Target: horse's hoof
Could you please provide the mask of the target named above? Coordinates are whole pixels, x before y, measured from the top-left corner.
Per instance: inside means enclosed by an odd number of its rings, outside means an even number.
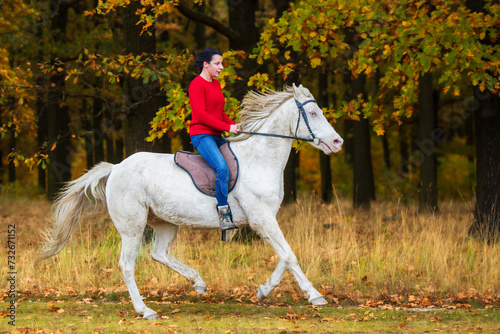
[[[267,294],[266,296],[262,290],[262,288],[260,285],[259,288],[257,290],[256,295],[259,300],[260,301],[262,302],[267,296]]]
[[[198,294],[206,294],[207,292],[207,287],[205,286],[197,286],[199,287],[194,287],[195,292]]]
[[[326,305],[329,303],[323,298],[325,297],[320,296],[310,300],[311,305],[320,306]]]
[[[148,309],[143,315],[143,319],[148,320],[153,320],[158,318],[158,313],[150,309]]]

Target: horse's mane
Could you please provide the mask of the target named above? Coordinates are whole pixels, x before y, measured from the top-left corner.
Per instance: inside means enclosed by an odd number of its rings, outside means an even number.
[[[268,89],[263,92],[252,91],[244,98],[241,104],[242,109],[240,111],[240,130],[248,132],[257,132],[262,126],[271,113],[278,108],[282,104],[293,96],[293,88],[286,85],[282,91],[276,91]],[[247,139],[251,135],[247,134],[240,134],[234,137],[225,138],[229,141],[239,141]]]

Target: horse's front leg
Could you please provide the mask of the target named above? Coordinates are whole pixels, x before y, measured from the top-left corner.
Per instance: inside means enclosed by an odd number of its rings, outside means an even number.
[[[294,276],[300,287],[308,296],[309,302],[314,305],[324,305],[328,303],[321,294],[313,287],[312,283],[308,280],[298,264],[296,257],[281,231],[274,215],[270,213],[266,214],[262,211],[250,219],[250,227],[253,229],[274,248],[280,259],[277,267],[266,283],[259,288],[261,296],[258,295],[259,299],[266,296],[280,282],[286,267],[290,270]]]

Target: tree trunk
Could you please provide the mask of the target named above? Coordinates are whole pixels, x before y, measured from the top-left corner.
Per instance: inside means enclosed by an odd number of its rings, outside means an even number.
[[[325,154],[321,151],[319,151],[320,161],[321,183],[321,198],[323,202],[330,203],[333,198],[333,188],[331,170],[330,160],[330,156]],[[318,105],[322,107],[328,106],[329,101],[328,97],[328,74],[322,71],[318,73],[318,81],[319,91],[317,95]]]
[[[419,137],[416,142],[418,147],[420,167],[420,185],[419,208],[421,212],[433,212],[438,210],[437,195],[437,171],[436,148],[436,144],[440,142],[440,131],[442,139],[442,130],[437,127],[437,113],[435,109],[435,104],[433,100],[433,96],[432,73],[426,73],[420,78],[419,85]]]
[[[187,130],[186,129],[182,129],[180,133],[181,143],[182,149],[186,151],[194,151],[194,147],[192,144],[190,136]]]
[[[196,21],[198,22],[195,22],[196,26],[194,36],[197,47],[200,51],[206,48],[206,26],[200,22]],[[204,1],[203,3],[197,6],[196,5],[196,9],[200,14],[205,14],[205,10],[206,4]]]
[[[500,98],[496,95],[486,91],[482,94],[477,87],[475,96],[478,108],[474,112],[474,116],[476,140],[476,205],[474,218],[474,222],[470,230],[470,234],[481,238],[491,243],[498,241],[500,236],[500,123]]]
[[[247,0],[243,1],[237,0],[228,0],[229,25],[231,29],[237,32],[236,38],[231,37],[229,40],[229,47],[233,50],[242,50],[249,53],[259,40],[259,32],[255,22],[255,13],[258,2],[257,0]],[[237,80],[232,86],[232,96],[241,101],[248,91],[247,80],[253,73],[257,67],[255,59],[251,59],[247,57],[238,73],[244,80]]]
[[[296,152],[295,148],[292,147],[287,164],[284,171],[284,196],[283,203],[286,204],[295,202],[297,198],[296,181],[298,177],[297,172],[296,172],[299,165],[299,152]],[[292,72],[284,84],[291,86],[293,82],[298,86],[300,83],[300,74],[297,69],[297,71]]]
[[[290,9],[290,4],[296,2],[293,0],[273,0],[274,5],[276,9],[276,17],[278,20],[289,7]]]
[[[93,140],[94,160],[94,164],[98,164],[100,162],[105,160],[104,155],[104,142],[103,111],[103,101],[99,98],[94,98],[93,101],[92,111],[93,119],[92,117],[93,129]],[[96,89],[98,90],[102,89],[102,83],[100,78],[96,78]]]
[[[13,184],[16,180],[16,170],[15,165],[13,159],[9,159],[8,170],[8,182]],[[11,151],[15,151],[17,142],[17,139],[15,135],[15,131],[14,130],[10,130],[10,135],[9,144]]]
[[[370,201],[375,199],[375,193],[373,171],[371,157],[371,143],[369,122],[367,118],[362,118],[358,121],[353,121],[353,128],[353,206],[357,209],[361,208],[367,210],[370,208]],[[357,78],[352,80],[352,92],[354,98],[360,94],[364,94],[365,90],[365,80],[362,75]]]
[[[408,143],[408,139],[410,138],[408,134],[409,130],[408,131],[409,124],[403,123],[398,129],[399,146],[400,160],[398,171],[398,173],[402,178],[406,178],[410,171],[409,164],[409,154],[410,147]]]
[[[470,235],[476,236],[491,243],[497,242],[500,237],[500,141],[500,100],[499,96],[487,90],[481,92],[480,88],[475,86],[474,103],[475,108],[473,112],[475,127],[476,161],[476,205],[474,217],[474,222],[469,231]],[[483,12],[485,3],[485,0],[466,0],[466,6],[474,12]],[[500,44],[500,40],[491,41],[487,36],[483,43],[498,45]]]
[[[3,163],[4,155],[2,150],[0,147],[0,185],[4,183],[4,179],[5,167]]]
[[[71,177],[71,155],[72,151],[71,146],[69,123],[70,119],[68,107],[60,105],[64,101],[65,79],[65,74],[64,65],[60,64],[56,73],[51,76],[51,87],[48,94],[48,115],[47,119],[49,120],[48,129],[49,137],[51,141],[51,146],[49,152],[48,183],[47,190],[48,198],[53,200],[63,186],[65,182],[70,181]]]
[[[71,179],[71,155],[72,151],[69,124],[70,119],[68,107],[63,105],[65,94],[65,81],[66,73],[64,64],[57,60],[57,55],[53,54],[51,62],[55,69],[51,75],[47,106],[48,134],[51,143],[49,149],[49,158],[50,164],[48,168],[47,189],[48,199],[53,200],[65,183]],[[65,41],[67,21],[67,16],[69,5],[64,3],[58,3],[57,11],[55,11],[51,21],[51,31],[54,43],[60,48],[64,45]]]
[[[320,156],[320,161],[321,183],[321,198],[323,202],[327,203],[331,203],[333,199],[333,184],[331,172],[331,164],[330,166],[331,161],[330,156],[323,153],[324,152],[319,152]]]
[[[44,90],[45,84],[45,77],[42,73],[37,73],[35,93],[36,95],[35,109],[36,107],[37,141],[39,152],[43,154],[47,154],[47,150],[46,143],[48,139],[48,125],[45,94]],[[38,185],[41,191],[46,194],[47,188],[47,170],[40,163],[37,168],[38,170]],[[36,31],[34,35],[38,41],[43,41],[43,24],[41,19],[35,23]],[[42,49],[40,47],[36,57],[36,62],[42,63],[45,61]]]
[[[89,171],[94,165],[94,156],[92,128],[92,123],[90,119],[87,103],[87,99],[83,99],[81,109],[81,114],[82,125],[84,132],[84,137],[86,157],[86,167]]]
[[[47,146],[46,148],[48,137],[48,127],[47,112],[46,108],[45,99],[42,87],[44,87],[44,81],[42,75],[37,79],[36,100],[37,126],[37,140],[39,149],[41,153],[47,154]],[[46,179],[47,175],[46,168],[43,168],[41,164],[38,167],[38,184],[40,189],[46,194],[47,188],[47,181]]]
[[[145,86],[141,78],[137,79],[128,77],[125,84],[127,96],[129,97],[130,104],[128,108],[124,126],[126,156],[130,156],[134,153],[141,151],[147,151],[154,152],[155,148],[152,143],[146,141],[145,138],[149,135],[150,123],[156,114],[158,107],[157,98],[158,90],[158,86],[153,83]],[[154,27],[142,34],[142,25],[137,25],[139,17],[135,14],[137,10],[142,8],[141,2],[131,2],[128,6],[123,9],[124,31],[125,46],[126,52],[136,55],[146,54],[147,55],[156,53],[155,36]]]
[[[109,148],[107,152],[108,154],[108,161],[115,164],[120,163],[125,157],[125,153],[124,140],[122,128],[122,121],[116,119],[112,121],[113,123],[113,128],[111,132],[106,133],[106,141]],[[118,136],[115,136],[114,133],[118,133]]]
[[[354,123],[355,121],[348,119],[347,119],[343,121],[344,126],[343,127],[343,137],[344,141],[342,149],[344,154],[344,161],[348,164],[352,166],[353,160],[353,129]]]
[[[161,152],[161,148],[153,143],[145,140],[149,135],[150,123],[156,114],[159,107],[158,95],[159,91],[159,85],[155,82],[144,85],[142,78],[137,78],[127,77],[125,83],[126,91],[131,105],[128,106],[127,115],[124,122],[125,148],[126,157],[140,151]],[[143,8],[140,2],[131,2],[123,11],[124,28],[125,50],[134,55],[150,55],[156,53],[156,42],[154,25],[147,31],[142,32],[142,25],[137,25],[139,17],[135,14],[138,10]],[[153,229],[147,224],[143,237],[144,241],[150,243],[153,237]]]
[[[350,165],[354,162],[352,161],[353,157],[353,126],[354,121],[349,119],[345,119],[343,123],[344,123],[343,131],[343,137],[344,141],[342,149],[344,154],[345,162]],[[343,76],[343,80],[342,84],[346,87],[351,87],[352,85],[351,74],[346,72]],[[351,100],[354,95],[353,93],[346,90],[344,98],[348,101]]]
[[[296,152],[296,148],[292,148],[290,154],[287,164],[284,171],[284,193],[283,204],[287,204],[295,202],[297,198],[296,183],[297,175],[296,171],[298,164],[299,156],[299,152]]]
[[[391,168],[390,153],[389,142],[387,136],[388,135],[384,133],[381,137],[382,142],[383,150],[384,163],[387,170],[390,170]]]
[[[243,1],[237,0],[228,0],[229,25],[231,29],[237,32],[239,36],[244,38],[230,38],[229,42],[230,44],[230,49],[237,50],[243,50],[249,52],[254,45],[258,42],[260,35],[255,23],[255,13],[258,2],[257,0],[247,0]]]
[[[118,163],[122,161],[125,157],[125,142],[123,136],[123,135],[118,138],[115,139],[115,146],[116,144],[114,159],[114,163]]]
[[[4,174],[4,166],[3,161],[4,157],[2,149],[0,147],[0,185],[3,184]]]

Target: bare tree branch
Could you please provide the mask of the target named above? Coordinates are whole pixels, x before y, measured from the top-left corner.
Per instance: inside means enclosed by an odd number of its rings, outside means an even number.
[[[183,1],[179,0],[176,6],[179,12],[187,18],[191,19],[204,24],[212,28],[229,39],[232,40],[236,39],[241,38],[241,34],[227,26],[223,24],[219,21],[203,13],[196,11],[192,9]]]

